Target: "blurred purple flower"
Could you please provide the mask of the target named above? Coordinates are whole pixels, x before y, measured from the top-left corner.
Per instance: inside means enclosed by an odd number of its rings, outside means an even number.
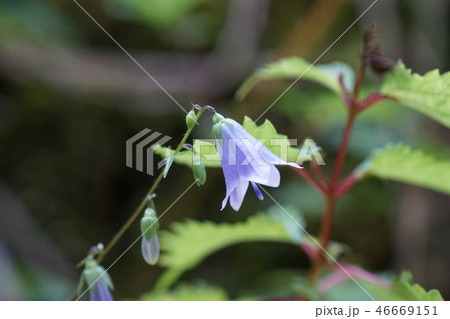
[[[114,300],[111,293],[109,288],[105,280],[104,281],[102,277],[100,277],[100,279],[95,283],[93,288],[91,289],[90,296],[90,300],[93,301],[114,301]]]
[[[258,187],[258,184],[274,187],[278,187],[280,183],[280,175],[278,170],[274,165],[288,165],[299,168],[302,168],[295,163],[287,162],[274,154],[257,139],[248,133],[240,124],[233,120],[228,118],[224,118],[219,115],[216,119],[216,123],[213,128],[213,132],[218,150],[225,179],[226,187],[226,196],[222,203],[222,211],[229,200],[231,206],[234,210],[238,211],[241,206],[248,188],[250,182],[257,196],[262,201],[263,195]]]
[[[113,283],[111,278],[104,268],[95,261],[92,256],[88,256],[85,261],[85,268],[82,274],[84,278],[89,289],[90,299],[92,301],[112,301],[114,300],[110,291],[110,290],[114,289]]]

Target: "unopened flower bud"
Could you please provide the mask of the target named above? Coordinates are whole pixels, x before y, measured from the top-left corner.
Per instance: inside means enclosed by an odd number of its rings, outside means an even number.
[[[155,210],[152,208],[147,208],[145,211],[140,223],[141,228],[141,232],[146,239],[150,240],[155,233],[159,230],[159,224],[157,216]]]
[[[85,262],[85,268],[82,274],[86,283],[89,288],[90,300],[93,301],[112,301],[113,299],[110,290],[114,289],[113,283],[111,278],[104,268],[97,263],[93,258],[88,258]]]
[[[197,122],[197,115],[196,115],[194,110],[191,110],[186,116],[186,125],[188,129],[190,129],[194,127]]]
[[[362,53],[363,62],[371,67],[374,72],[378,74],[383,74],[389,71],[396,63],[396,61],[390,58],[385,56],[382,49],[380,45],[376,40],[375,26],[371,25],[368,30],[364,34],[364,45]]]
[[[201,160],[199,155],[195,153],[193,155],[193,162],[192,169],[194,177],[197,181],[197,185],[203,185],[206,181],[206,171],[204,163]]]
[[[222,115],[218,113],[214,113],[214,114],[212,118],[213,123],[216,124],[220,123],[222,121],[226,119],[222,116]]]
[[[158,261],[160,252],[159,241],[158,236],[156,232],[154,232],[153,235],[149,241],[145,236],[143,236],[141,244],[141,252],[144,259],[147,263],[151,265],[155,265]]]

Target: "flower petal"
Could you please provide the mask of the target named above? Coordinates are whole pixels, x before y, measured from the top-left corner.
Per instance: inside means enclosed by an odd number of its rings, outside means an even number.
[[[280,176],[279,170],[272,164],[270,167],[270,173],[266,183],[260,183],[260,184],[272,187],[278,187],[280,184],[281,177]]]
[[[90,293],[90,300],[93,301],[112,301],[114,300],[110,291],[105,281],[101,278],[95,283],[96,284],[91,295]]]
[[[249,134],[243,137],[235,132],[233,128],[228,125],[223,125],[222,134],[222,143],[223,147],[221,159],[222,165],[231,166],[235,175],[240,179],[252,180],[261,184],[265,184],[270,174],[270,164],[263,160],[263,158],[254,159],[254,158],[248,148],[242,141],[249,138],[248,137],[252,138],[257,143],[261,143]],[[225,170],[223,174],[226,174]]]
[[[272,152],[257,139],[246,131],[240,124],[230,118],[220,121],[221,136],[221,140],[216,139],[216,144],[220,158],[226,186],[226,195],[222,203],[222,211],[229,200],[232,208],[237,211],[241,206],[250,181],[259,200],[263,198],[262,194],[257,185],[258,184],[274,187],[278,187],[280,183],[280,174],[275,165],[288,165],[299,168],[302,168],[295,163],[286,162]]]
[[[248,188],[249,182],[245,180],[241,180],[239,184],[232,192],[230,198],[230,204],[232,208],[236,211],[238,211],[241,206]]]
[[[224,175],[226,188],[226,195],[224,200],[222,204],[222,210],[223,210],[230,196],[232,191],[236,188],[239,183],[239,175],[235,165],[230,165],[229,161],[225,160],[228,158],[228,149],[226,155],[224,155],[223,141],[224,140],[220,141],[216,139],[216,145],[221,161],[222,170]]]

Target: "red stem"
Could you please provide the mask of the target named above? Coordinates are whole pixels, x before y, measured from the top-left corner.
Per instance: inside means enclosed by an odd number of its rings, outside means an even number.
[[[356,100],[358,99],[358,96],[360,88],[361,85],[364,77],[366,68],[365,61],[363,60],[361,64],[361,66],[358,71],[356,81],[355,79],[355,84],[353,92],[353,99]]]
[[[326,195],[326,201],[325,212],[321,227],[320,234],[320,247],[317,247],[318,251],[318,257],[314,260],[313,265],[309,273],[308,278],[309,282],[315,282],[323,265],[327,263],[324,252],[331,238],[331,234],[333,215],[336,203],[336,200],[333,195]]]
[[[356,116],[358,112],[354,105],[350,111],[342,139],[337,158],[334,168],[332,177],[331,182],[331,192],[333,192],[337,186],[342,169],[344,163],[347,150],[352,130],[355,120]]]
[[[336,195],[340,185],[339,180],[345,160],[346,155],[351,134],[357,114],[360,112],[359,104],[357,98],[359,90],[365,71],[365,66],[363,63],[358,73],[353,94],[347,97],[346,102],[349,109],[349,113],[339,149],[331,180],[328,187],[323,194],[325,198],[325,210],[320,232],[320,246],[318,249],[318,256],[315,260],[309,274],[308,278],[310,282],[314,282],[317,278],[322,267],[326,263],[326,259],[324,253],[330,241],[331,235],[333,216],[337,200],[342,194]],[[341,78],[341,83],[343,82]]]
[[[346,178],[341,181],[335,191],[335,196],[338,198],[342,196],[352,188],[359,179],[361,177],[354,173],[353,171],[351,174],[349,174]]]
[[[350,137],[357,113],[358,113],[356,103],[352,103],[352,108],[350,111],[344,131],[336,162],[334,168],[332,178],[329,187],[324,194],[326,202],[325,205],[325,211],[320,232],[320,245],[318,253],[318,257],[314,262],[313,266],[309,274],[309,279],[312,283],[316,279],[323,264],[326,263],[324,252],[330,240],[332,227],[333,215],[338,197],[336,191],[339,185],[339,178],[345,159]]]
[[[300,170],[296,170],[302,177],[321,191],[325,199],[325,210],[320,232],[320,245],[317,256],[313,261],[313,265],[308,276],[309,281],[313,283],[317,278],[323,265],[327,263],[324,252],[330,241],[331,235],[333,216],[335,208],[338,198],[345,194],[358,180],[358,176],[353,173],[348,176],[340,183],[340,176],[343,168],[352,131],[356,117],[360,112],[387,97],[378,93],[371,94],[362,101],[358,101],[358,95],[365,73],[366,65],[363,59],[357,75],[353,92],[348,92],[343,84],[343,74],[339,78],[344,94],[344,101],[349,110],[347,121],[343,134],[336,161],[333,169],[331,181],[329,183],[323,175],[320,167],[313,165],[313,169],[317,175],[317,179],[314,179],[308,172]]]
[[[339,178],[344,162],[353,126],[356,116],[358,112],[355,103],[350,111],[345,129],[343,135],[336,162],[334,168],[332,178],[329,186],[323,194],[326,200],[324,217],[323,218],[320,233],[320,247],[318,247],[318,256],[315,260],[309,274],[308,278],[310,282],[314,282],[317,278],[322,267],[326,262],[324,251],[327,247],[331,237],[333,215],[338,197],[336,193],[339,185]]]

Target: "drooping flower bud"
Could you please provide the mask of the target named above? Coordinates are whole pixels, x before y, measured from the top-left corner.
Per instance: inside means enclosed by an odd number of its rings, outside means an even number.
[[[147,263],[151,265],[155,265],[159,258],[159,253],[160,251],[158,235],[159,229],[159,224],[155,209],[150,207],[145,210],[144,215],[141,220],[141,229],[142,235],[141,252],[144,259]]]
[[[192,169],[194,177],[197,181],[197,185],[201,186],[202,185],[206,182],[206,171],[204,163],[201,160],[200,156],[194,152],[193,155],[193,162]]]
[[[151,238],[150,240],[147,240],[145,236],[143,236],[141,244],[141,249],[142,255],[144,259],[147,263],[151,265],[155,265],[158,261],[160,252],[159,240],[156,231]]]
[[[190,129],[194,127],[197,122],[197,116],[194,110],[191,110],[191,111],[187,113],[186,118],[186,124],[188,129]]]
[[[152,208],[147,208],[144,212],[144,214],[140,221],[141,232],[146,239],[149,240],[152,238],[153,234],[159,230],[159,224],[157,216],[155,210]]]
[[[93,301],[112,301],[114,300],[110,291],[114,289],[113,283],[111,278],[104,268],[95,261],[92,257],[88,257],[84,262],[85,268],[82,274],[89,288],[90,300]]]

